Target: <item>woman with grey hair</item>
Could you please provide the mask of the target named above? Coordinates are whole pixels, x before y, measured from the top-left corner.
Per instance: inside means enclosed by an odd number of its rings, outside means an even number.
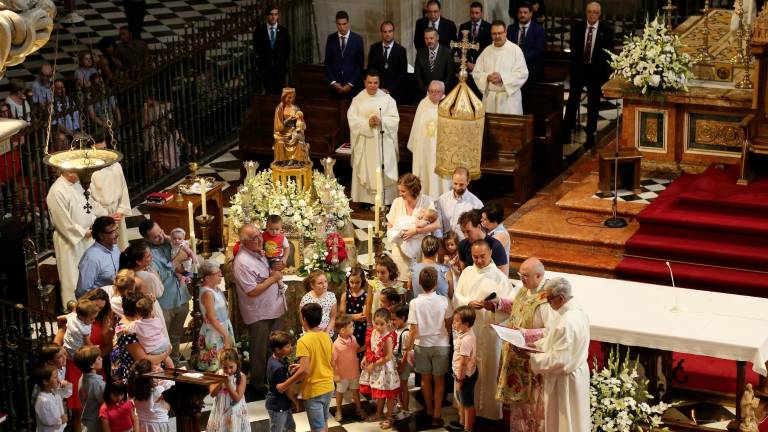
[[[198,271],[202,279],[199,297],[199,304],[203,322],[198,339],[199,355],[197,363],[197,369],[207,371],[217,371],[219,367],[218,354],[222,349],[234,347],[234,336],[233,327],[228,315],[228,308],[226,299],[219,287],[223,275],[219,264],[215,261],[208,259],[200,264]]]

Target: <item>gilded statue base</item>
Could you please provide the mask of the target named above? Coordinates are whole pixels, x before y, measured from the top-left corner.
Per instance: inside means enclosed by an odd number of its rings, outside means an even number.
[[[307,191],[311,190],[312,184],[312,162],[294,161],[286,165],[286,161],[272,162],[270,166],[272,171],[273,183],[284,185],[291,179],[296,182],[298,189],[303,189]]]

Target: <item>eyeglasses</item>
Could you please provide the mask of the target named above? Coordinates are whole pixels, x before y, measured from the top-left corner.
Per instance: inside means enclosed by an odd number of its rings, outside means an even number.
[[[526,279],[530,276],[529,275],[519,272],[517,272],[518,277],[522,280],[523,278],[527,278]]]

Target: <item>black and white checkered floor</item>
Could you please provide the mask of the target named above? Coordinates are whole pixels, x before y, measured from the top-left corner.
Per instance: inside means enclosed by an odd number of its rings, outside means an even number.
[[[650,178],[643,178],[640,183],[641,187],[640,193],[636,193],[632,190],[620,189],[617,191],[618,201],[639,203],[640,204],[649,204],[662,193],[673,180]],[[610,200],[613,199],[613,192],[598,192],[592,196],[593,198]]]

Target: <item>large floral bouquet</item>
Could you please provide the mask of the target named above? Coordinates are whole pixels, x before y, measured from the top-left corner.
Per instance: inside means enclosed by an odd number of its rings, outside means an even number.
[[[623,360],[614,348],[610,354],[605,367],[598,373],[596,358],[594,362],[594,370],[590,384],[590,398],[592,425],[592,432],[603,432],[668,431],[668,428],[660,428],[662,414],[671,406],[662,402],[652,406],[647,402],[653,397],[647,392],[648,379],[638,379],[637,369],[639,360],[630,361],[629,350]]]
[[[636,87],[641,89],[641,93],[645,94],[650,90],[677,90],[688,91],[687,84],[693,77],[692,68],[694,61],[687,53],[680,53],[680,49],[683,45],[680,41],[678,36],[670,33],[665,26],[663,17],[658,16],[652,21],[647,20],[642,36],[630,35],[625,37],[625,42],[621,53],[617,55],[608,51],[611,58],[610,66],[614,69],[613,76],[624,78]]]
[[[263,223],[270,214],[280,215],[284,222],[294,228],[303,238],[315,238],[318,221],[321,216],[330,216],[332,222],[340,229],[344,227],[351,213],[348,199],[344,194],[343,187],[336,180],[316,171],[313,174],[313,192],[297,187],[296,182],[290,180],[285,184],[273,183],[271,169],[266,169],[245,180],[243,186],[232,198],[229,213],[237,229],[245,223],[247,211],[249,220]],[[324,207],[315,197],[320,196],[322,186],[330,192],[331,201]]]

